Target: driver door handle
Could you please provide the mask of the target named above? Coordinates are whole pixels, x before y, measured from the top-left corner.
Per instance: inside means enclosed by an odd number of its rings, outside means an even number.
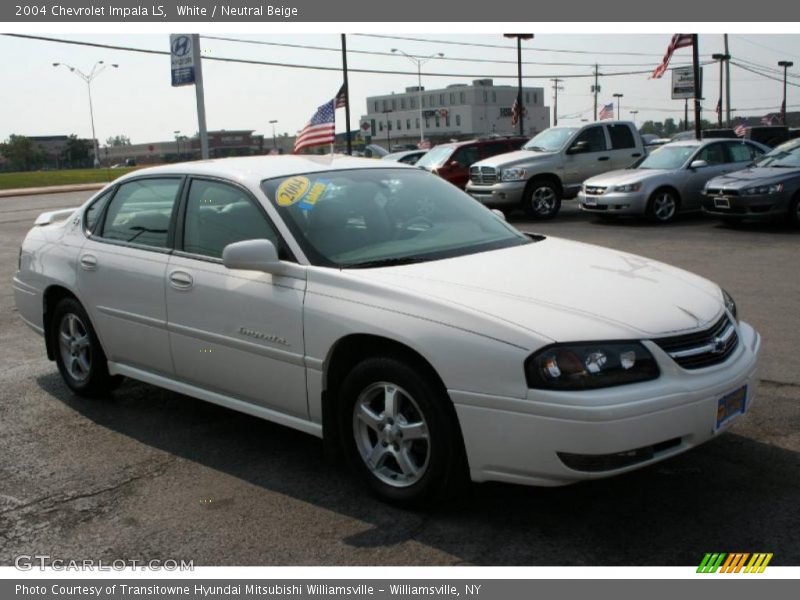
[[[193,279],[191,275],[184,271],[179,271],[177,270],[170,273],[169,276],[170,285],[174,288],[180,290],[187,290],[193,288]]]
[[[599,161],[607,161],[611,158],[607,156],[602,156],[597,159]]]
[[[97,269],[97,259],[94,255],[90,254],[81,254],[79,261],[82,269],[89,271]]]

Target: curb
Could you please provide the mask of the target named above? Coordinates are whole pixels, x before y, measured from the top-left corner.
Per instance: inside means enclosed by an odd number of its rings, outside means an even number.
[[[82,184],[62,185],[43,187],[10,189],[6,190],[0,190],[0,198],[18,196],[39,195],[55,193],[96,190],[103,188],[111,182],[103,182],[101,183],[90,183]]]

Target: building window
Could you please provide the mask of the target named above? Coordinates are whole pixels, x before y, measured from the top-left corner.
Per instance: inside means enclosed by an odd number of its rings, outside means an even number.
[[[424,96],[421,96],[420,101],[421,99],[421,107],[423,107],[423,109],[426,105],[425,98]]]
[[[401,98],[401,109],[406,109],[406,102],[405,98]]]
[[[375,100],[374,103],[374,112],[378,112],[379,110],[379,101]]]
[[[401,125],[401,121],[399,118],[396,123],[397,125],[397,129],[400,130],[402,129]]]
[[[445,124],[448,128],[450,125],[450,118],[449,113],[445,118]]]
[[[396,99],[392,99],[391,102],[391,106],[392,110],[396,110],[397,106],[396,103]]]
[[[437,117],[435,119],[435,127],[438,128],[440,127],[440,119],[441,118]]]
[[[466,102],[465,96],[465,92],[461,91],[463,92],[460,92],[460,102],[461,104],[465,104]]]
[[[497,99],[496,96],[496,92],[494,91],[492,91],[492,102],[495,103],[496,103]]]
[[[376,130],[376,121],[373,119],[371,119],[371,135],[374,136],[375,136]]]
[[[444,106],[445,104],[445,94],[441,93],[443,94],[439,94],[439,100],[440,106]]]
[[[410,98],[410,108],[416,108],[416,98],[412,98],[414,97]]]
[[[483,93],[483,99],[485,103],[488,102],[488,91],[484,90]]]
[[[382,107],[384,111],[388,110],[388,104],[386,99],[385,98],[382,102]]]
[[[379,131],[383,131],[383,121],[380,121],[379,124]]]
[[[535,91],[533,96],[534,102],[534,104],[538,104],[538,96],[536,92]]]
[[[420,127],[420,119],[418,118],[416,118],[416,129],[419,129]]]
[[[411,129],[411,121],[410,119],[406,119],[406,127],[407,129]]]
[[[456,126],[460,126],[461,124],[461,119],[460,115],[457,114],[455,117],[456,121]]]
[[[430,123],[428,118],[425,118],[425,125],[426,129],[429,129],[430,127]]]
[[[450,93],[449,97],[450,105],[454,105],[455,103],[455,93]]]
[[[525,94],[525,103],[526,105],[530,104],[530,93],[526,91]]]

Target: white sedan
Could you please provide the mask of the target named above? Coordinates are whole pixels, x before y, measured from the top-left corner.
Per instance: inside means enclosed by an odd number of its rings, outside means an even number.
[[[46,350],[71,390],[80,395],[105,395],[126,376],[323,437],[328,447],[341,449],[374,492],[395,503],[415,506],[440,499],[469,478],[549,486],[623,473],[672,456],[711,439],[752,406],[761,336],[737,317],[734,301],[718,285],[677,268],[609,249],[521,232],[456,188],[421,169],[358,158],[286,156],[224,159],[143,169],[114,181],[78,209],[42,214],[22,244],[14,288],[19,315],[45,339]]]

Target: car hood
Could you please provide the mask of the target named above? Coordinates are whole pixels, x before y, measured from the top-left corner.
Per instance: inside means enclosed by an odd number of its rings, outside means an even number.
[[[528,150],[518,150],[516,151],[498,155],[488,158],[473,164],[472,166],[488,166],[498,168],[504,168],[520,164],[526,164],[535,161],[550,158],[554,156],[555,152],[543,152]]]
[[[596,246],[549,237],[536,243],[448,259],[394,267],[342,271],[343,275],[365,285],[364,294],[379,299],[384,307],[470,330],[524,347],[533,347],[549,341],[575,341],[599,339],[646,339],[699,328],[718,318],[724,308],[718,285],[693,274],[652,260]]]
[[[716,177],[708,182],[708,187],[722,187],[730,189],[738,189],[748,187],[757,184],[761,185],[779,182],[791,177],[797,177],[800,173],[800,169],[761,167],[755,167]]]
[[[597,186],[622,185],[645,181],[651,179],[671,174],[674,171],[658,169],[623,169],[605,173],[591,178],[585,181],[585,185]]]

